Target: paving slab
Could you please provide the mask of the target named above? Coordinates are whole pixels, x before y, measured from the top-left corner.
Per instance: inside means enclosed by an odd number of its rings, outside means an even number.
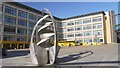
[[[72,66],[70,65],[75,66],[118,66],[119,61],[118,56],[119,44],[110,44],[112,45],[108,44],[110,45],[94,46],[81,46],[69,47],[65,47],[61,48],[59,54],[58,53],[58,58],[56,64],[52,66],[62,66],[60,65],[65,66],[63,65]],[[9,49],[8,54],[7,56],[2,58],[2,65],[5,66],[38,66],[34,64],[32,64],[31,58],[29,53],[29,49],[26,50],[10,50]]]

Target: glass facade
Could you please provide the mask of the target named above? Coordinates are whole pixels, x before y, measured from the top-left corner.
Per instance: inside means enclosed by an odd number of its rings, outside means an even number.
[[[58,34],[57,36],[60,40],[61,38],[62,40],[63,36],[62,34]]]
[[[66,38],[66,34],[63,34],[63,38]]]
[[[78,43],[83,42],[83,41],[82,37],[81,39],[77,40]]]
[[[69,26],[74,25],[74,23],[75,22],[71,21],[66,24]]]
[[[3,28],[0,24],[0,35],[3,31],[2,28]]]
[[[77,26],[75,29],[76,31],[81,30],[82,30],[82,26]]]
[[[0,3],[0,9],[1,7],[0,12],[0,13],[3,12],[3,5],[4,4]]]
[[[33,28],[35,24],[35,22],[29,21],[28,26],[29,28]]]
[[[39,20],[43,17],[40,16],[38,16],[38,20]]]
[[[103,42],[103,38],[101,37],[95,37],[94,40],[94,42]]]
[[[66,28],[62,28],[63,32],[66,32]]]
[[[4,23],[3,22],[3,16],[1,12],[0,14],[0,24]]]
[[[92,38],[84,38],[84,42],[87,43],[91,43],[92,42]]]
[[[27,18],[27,12],[26,12],[19,10],[18,12],[18,16],[23,18]]]
[[[74,28],[68,28],[67,31],[74,31]]]
[[[84,36],[92,36],[92,32],[90,31],[86,31],[85,33],[84,31]]]
[[[4,33],[11,34],[15,34],[16,31],[16,27],[12,26],[9,26],[5,25],[4,28]]]
[[[27,33],[27,29],[25,28],[21,28],[19,27],[17,31],[18,34],[26,35]]]
[[[74,37],[74,34],[68,34],[67,36],[69,37],[67,38]]]
[[[2,39],[1,34],[0,36],[0,42]]]
[[[36,21],[37,20],[37,16],[29,13],[29,20],[33,20]]]
[[[17,41],[27,41],[25,36],[17,36]]]
[[[93,32],[94,36],[102,35],[102,33],[103,35],[102,30],[97,30]]]
[[[92,29],[91,26],[92,25],[86,25],[82,28],[85,30],[89,30]]]
[[[16,40],[15,36],[11,35],[4,35],[3,40],[6,41],[16,41]]]
[[[62,23],[58,22],[57,23],[57,27],[62,27]]]
[[[18,14],[16,12],[18,11],[14,8],[7,6],[5,6],[5,13],[10,14],[16,16]]]
[[[16,18],[10,16],[6,16],[5,14],[4,18],[4,22],[8,24],[14,24],[15,26],[16,22]]]
[[[97,16],[99,17],[94,17],[93,20],[93,22],[98,22],[102,21],[102,20],[101,16]]]
[[[82,37],[83,36],[82,32],[80,33],[76,33],[75,36],[78,37]]]
[[[31,29],[29,29],[29,35],[31,35],[33,30]]]
[[[102,28],[102,23],[98,23],[93,25],[93,29],[97,29]]]
[[[58,32],[63,32],[63,29],[62,28],[58,28],[57,31]]]
[[[116,26],[116,30],[120,30],[120,24],[119,24],[117,25]]]
[[[65,27],[66,26],[66,22],[62,22],[62,27]]]
[[[83,19],[83,22],[84,24],[91,23],[91,18],[85,18],[87,19]]]
[[[82,24],[82,19],[78,20],[76,20],[75,23],[77,25]]]
[[[27,27],[27,20],[22,19],[18,19],[18,24],[19,26],[23,26]]]

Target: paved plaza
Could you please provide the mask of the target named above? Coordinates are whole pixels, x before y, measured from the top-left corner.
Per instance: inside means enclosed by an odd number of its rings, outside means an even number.
[[[119,54],[118,52],[119,44],[107,44],[109,45],[95,46],[83,46],[67,47],[62,47],[59,52],[58,57],[58,58],[55,65],[52,66],[56,66],[57,64],[57,66],[61,65],[63,66],[65,65],[70,66],[68,65],[73,66],[118,66],[119,61],[118,58],[118,54]],[[9,49],[8,54],[7,56],[2,58],[2,65],[5,66],[37,66],[33,64],[32,65],[31,59],[29,54],[29,50],[27,49],[25,50],[10,50]]]

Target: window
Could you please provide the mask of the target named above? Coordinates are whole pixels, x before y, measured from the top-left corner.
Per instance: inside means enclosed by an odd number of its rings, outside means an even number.
[[[74,22],[70,21],[72,22],[68,22],[67,24],[68,26],[73,25],[74,25]]]
[[[93,18],[93,22],[100,22],[102,19],[100,15],[99,17],[95,17]]]
[[[116,25],[115,29],[116,27],[116,30],[119,30],[120,29],[120,25]]]
[[[102,35],[102,30],[96,30],[95,32],[94,30],[94,34],[93,32],[94,36]]]
[[[36,20],[36,17],[38,16],[31,14],[29,14],[29,20]]]
[[[68,34],[68,39],[70,37],[74,37],[74,34]]]
[[[86,31],[88,32],[84,32],[84,36],[91,36],[92,34],[92,32],[90,31]]]
[[[27,30],[24,28],[18,28],[17,33],[19,34],[26,35],[27,34]]]
[[[9,26],[5,25],[4,28],[4,33],[13,34],[15,34],[16,28],[17,27]]]
[[[63,37],[63,35],[62,34],[58,34],[57,37],[62,39]]]
[[[101,39],[99,39],[100,42],[104,42],[103,41],[102,37]]]
[[[82,24],[82,19],[78,20],[76,20],[75,23],[77,25]]]
[[[75,29],[76,31],[81,30],[82,30],[82,26],[77,27]]]
[[[83,41],[82,37],[81,39],[77,40],[77,43],[83,42]]]
[[[24,36],[17,36],[17,41],[27,41],[27,38]]]
[[[40,20],[42,17],[43,16],[38,16],[38,20]]]
[[[3,4],[0,4],[0,9],[1,7],[0,12],[3,12]]]
[[[103,42],[103,38],[101,37],[95,37],[94,40],[94,42]]]
[[[10,24],[14,24],[15,26],[16,22],[16,18],[10,16],[6,16],[5,14],[4,18],[4,22]]]
[[[98,28],[102,28],[102,24],[100,25],[99,23]]]
[[[5,13],[6,13],[16,16],[16,9],[8,6],[5,6]]]
[[[0,36],[0,42],[2,39],[0,34]]]
[[[74,31],[74,28],[68,28],[67,31]]]
[[[76,33],[75,36],[78,37],[82,36],[82,33]]]
[[[62,22],[62,27],[66,26],[66,22]]]
[[[0,24],[0,35],[3,31],[2,32],[3,29],[1,28],[3,28]]]
[[[4,23],[3,22],[3,14],[0,14],[0,24]]]
[[[63,29],[62,28],[58,28],[57,31],[59,32],[63,32]]]
[[[29,28],[33,28],[34,27],[36,23],[31,21],[29,21],[28,26]]]
[[[16,40],[15,36],[9,35],[11,36],[7,35],[4,35],[3,38],[4,41],[16,41]]]
[[[102,23],[98,23],[93,25],[93,29],[103,28],[102,27]]]
[[[84,38],[84,43],[91,43],[92,42],[92,38]]]
[[[57,21],[57,25],[58,27],[62,27],[62,23],[58,22]]]
[[[25,26],[27,26],[27,21],[22,19],[18,19],[18,25],[23,26],[27,27]]]
[[[91,29],[91,25],[86,25],[82,28],[85,30],[87,30]]]
[[[66,32],[66,29],[64,28],[61,29],[63,30],[61,31]]]
[[[66,34],[63,34],[63,38],[66,38]]]
[[[33,30],[31,29],[29,29],[29,35],[31,35]]]
[[[86,23],[91,23],[91,18],[87,18],[83,20],[84,25]]]
[[[23,18],[27,18],[27,12],[26,12],[19,10],[18,12],[18,16]]]

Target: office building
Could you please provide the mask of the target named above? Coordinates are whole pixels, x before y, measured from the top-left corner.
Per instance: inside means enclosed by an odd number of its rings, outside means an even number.
[[[115,16],[113,11],[106,12],[100,11],[101,12],[96,12],[82,15],[78,16],[71,17],[63,19],[62,22],[63,26],[62,24],[63,34],[63,39],[72,40],[74,40],[80,42],[89,43],[91,44],[93,42],[110,43],[116,42],[115,26]]]
[[[94,42],[95,43],[101,42],[102,43],[115,43],[116,41],[115,28],[115,15],[113,11],[103,12],[105,11],[99,11],[97,12],[96,12],[80,15],[67,18],[58,18],[54,16],[57,28],[57,35],[58,39],[74,41],[87,43],[90,44]],[[4,2],[2,5],[2,12],[0,12],[2,20],[1,18],[0,22],[0,38],[2,46],[3,47],[10,49],[18,48],[16,49],[24,48],[28,48],[29,46],[30,38],[32,31],[33,28],[36,22],[41,18],[42,18],[44,13],[41,11],[28,6],[22,4],[17,2]],[[37,36],[35,34],[34,39],[35,42],[37,37]],[[48,19],[45,21],[49,21],[49,17]]]
[[[117,24],[116,27],[117,39],[117,43],[120,43],[120,24]]]

